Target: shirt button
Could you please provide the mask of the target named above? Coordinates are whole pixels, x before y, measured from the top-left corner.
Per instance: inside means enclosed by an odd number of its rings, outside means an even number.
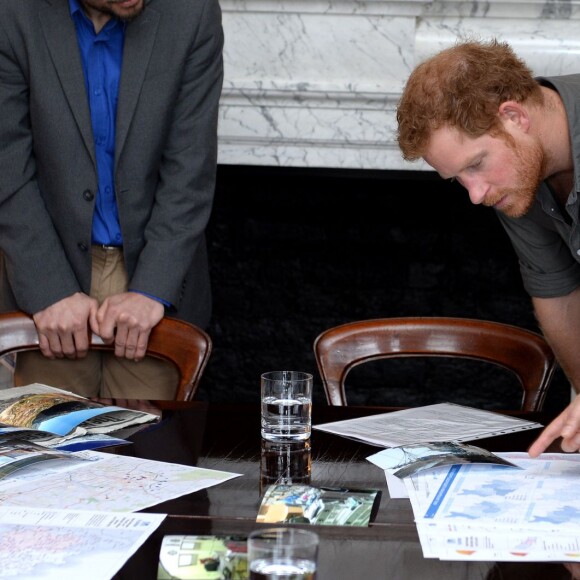
[[[85,252],[89,249],[88,248],[87,244],[83,242],[80,242],[77,244],[79,249],[84,252]]]
[[[91,201],[94,199],[94,195],[92,191],[87,189],[83,192],[83,196],[86,201]]]

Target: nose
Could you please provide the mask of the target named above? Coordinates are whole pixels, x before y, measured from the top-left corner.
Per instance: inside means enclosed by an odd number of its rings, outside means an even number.
[[[468,192],[471,202],[476,205],[481,204],[484,200],[488,190],[488,186],[480,180],[470,180],[466,183],[464,179],[464,185]]]

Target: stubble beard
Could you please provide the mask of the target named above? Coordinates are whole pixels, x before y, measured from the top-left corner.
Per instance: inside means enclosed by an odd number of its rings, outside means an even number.
[[[100,0],[82,0],[83,4],[99,12],[123,21],[130,21],[137,17],[144,10],[144,0],[143,0],[130,9],[122,9],[117,6],[124,0],[107,0],[105,3]]]
[[[497,202],[505,197],[507,202],[504,207],[498,209],[508,217],[519,218],[528,213],[534,203],[538,189],[545,178],[546,162],[544,151],[539,143],[533,143],[527,146],[517,145],[513,146],[515,156],[517,185],[512,188],[505,188],[498,191]]]

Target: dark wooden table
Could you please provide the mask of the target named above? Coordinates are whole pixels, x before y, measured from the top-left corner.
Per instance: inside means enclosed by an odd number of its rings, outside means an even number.
[[[214,487],[152,507],[145,511],[169,514],[164,523],[118,573],[118,579],[155,579],[160,543],[164,534],[245,534],[260,527],[271,527],[255,522],[264,488],[278,479],[291,477],[295,482],[310,482],[313,486],[332,487],[374,488],[382,491],[378,512],[369,527],[314,526],[321,539],[317,580],[441,579],[450,580],[550,579],[571,578],[561,564],[524,563],[448,562],[423,558],[409,500],[389,498],[384,472],[365,459],[379,448],[314,430],[308,447],[273,449],[260,439],[259,406],[194,403],[164,403],[163,420],[133,436],[134,445],[118,448],[118,452],[147,458],[239,473],[243,475]],[[313,413],[313,425],[327,422],[388,411],[380,408],[317,406]],[[539,432],[535,430],[507,436],[480,440],[474,443],[489,450],[525,450]],[[524,415],[530,419],[544,422],[547,418],[540,415]]]

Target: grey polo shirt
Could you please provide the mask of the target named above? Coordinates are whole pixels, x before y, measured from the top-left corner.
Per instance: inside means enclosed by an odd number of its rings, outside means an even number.
[[[519,259],[520,269],[525,289],[531,296],[545,298],[565,296],[580,286],[580,232],[579,215],[580,205],[578,197],[580,190],[580,75],[569,75],[560,77],[539,78],[538,82],[556,89],[562,98],[567,113],[572,145],[574,165],[574,188],[569,196],[564,211],[560,210],[548,186],[544,182],[539,188],[534,204],[528,213],[520,218],[510,218],[500,212],[496,212],[510,239]]]

